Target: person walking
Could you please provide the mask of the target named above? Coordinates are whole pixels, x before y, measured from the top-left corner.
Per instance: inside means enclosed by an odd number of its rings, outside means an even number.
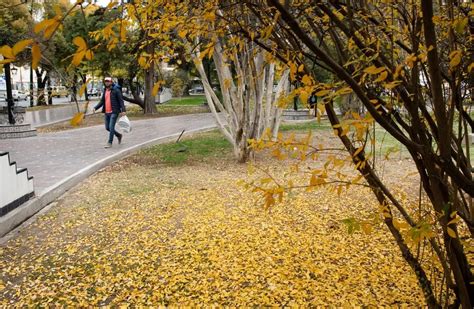
[[[104,113],[105,125],[106,130],[109,131],[109,136],[108,141],[104,148],[111,148],[112,146],[114,135],[117,136],[118,144],[122,144],[121,143],[123,135],[115,131],[115,125],[117,121],[118,116],[125,116],[126,111],[123,98],[120,90],[117,85],[114,84],[111,77],[104,78],[105,90],[98,104],[93,108],[93,113],[100,108],[102,108],[102,113]]]

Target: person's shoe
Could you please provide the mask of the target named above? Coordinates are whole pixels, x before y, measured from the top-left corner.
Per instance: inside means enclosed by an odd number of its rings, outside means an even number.
[[[105,148],[111,148],[112,146],[112,144],[111,143],[107,143],[104,147]]]
[[[121,144],[123,135],[121,135],[117,137],[118,139],[118,144]]]

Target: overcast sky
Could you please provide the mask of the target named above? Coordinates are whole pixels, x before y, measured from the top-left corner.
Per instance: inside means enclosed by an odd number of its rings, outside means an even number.
[[[97,0],[96,4],[97,4],[101,6],[106,6],[112,1],[108,0]]]

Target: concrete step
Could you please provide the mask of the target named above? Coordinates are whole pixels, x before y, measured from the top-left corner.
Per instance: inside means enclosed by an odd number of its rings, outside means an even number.
[[[18,168],[16,162],[10,160],[9,152],[5,152],[0,154],[0,217],[4,216],[24,203],[34,196],[34,192],[33,177],[30,176],[26,168]]]
[[[284,110],[282,114],[282,119],[287,120],[303,120],[310,119],[314,118],[314,110],[303,109],[301,110],[296,110],[298,111],[292,110]]]
[[[36,136],[37,134],[36,129],[32,129],[30,124],[21,124],[17,125],[0,125],[0,139],[17,138],[29,137]]]
[[[31,130],[31,125],[29,124],[19,124],[11,125],[7,124],[5,125],[0,125],[0,133],[20,132],[22,132],[26,130]]]

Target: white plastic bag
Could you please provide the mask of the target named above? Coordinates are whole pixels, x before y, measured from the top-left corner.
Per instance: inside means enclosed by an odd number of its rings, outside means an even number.
[[[129,133],[133,130],[132,129],[131,123],[129,119],[126,115],[122,116],[121,116],[118,121],[117,124],[121,131],[125,133]]]

